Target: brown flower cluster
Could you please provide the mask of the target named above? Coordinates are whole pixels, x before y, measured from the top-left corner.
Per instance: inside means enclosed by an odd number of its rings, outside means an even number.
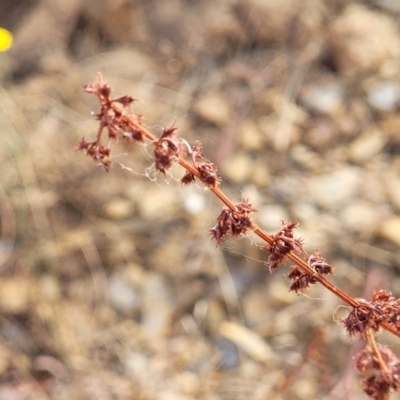
[[[143,134],[138,127],[132,126],[125,117],[126,117],[126,113],[125,108],[132,104],[136,100],[132,97],[127,95],[114,99],[110,99],[111,91],[110,85],[103,79],[101,74],[99,74],[95,82],[84,86],[84,90],[89,93],[96,95],[100,102],[100,112],[94,116],[100,121],[100,127],[107,127],[109,138],[113,140],[117,140],[120,134],[124,139],[142,142],[144,141]],[[139,126],[143,117],[139,115],[136,118]]]
[[[308,288],[310,284],[318,283],[316,277],[302,270],[296,265],[292,265],[291,271],[287,276],[292,282],[289,291],[299,292]],[[307,263],[313,271],[320,275],[333,274],[334,268],[330,265],[329,265],[323,257],[322,258],[318,249],[317,249],[307,258]]]
[[[236,237],[246,233],[252,229],[253,225],[251,219],[252,214],[257,211],[248,201],[247,199],[243,199],[235,205],[236,209],[234,211],[228,208],[224,207],[217,219],[217,223],[210,231],[212,236],[216,241],[219,246],[223,237],[229,235]]]
[[[98,141],[100,140],[95,140],[91,142],[87,142],[83,137],[80,142],[76,145],[75,150],[78,151],[85,151],[87,155],[88,155],[99,165],[103,166],[106,171],[109,171],[111,166],[110,152],[110,148],[103,145]]]
[[[374,332],[378,331],[383,321],[398,330],[400,329],[400,300],[395,298],[388,292],[384,290],[377,290],[372,296],[371,301],[367,301],[363,299],[358,299],[358,306],[353,308],[347,317],[341,321],[349,335],[349,336],[360,335],[365,336],[368,328],[372,329]]]
[[[267,264],[271,273],[275,271],[279,266],[281,266],[287,254],[292,251],[296,253],[303,253],[302,240],[294,237],[294,230],[299,224],[298,222],[282,221],[282,226],[280,230],[274,235],[272,235],[273,243],[265,245],[262,249],[268,251],[270,254]]]
[[[361,335],[365,336],[368,328],[372,329],[374,332],[378,331],[380,326],[380,322],[383,320],[383,316],[379,309],[377,308],[371,303],[363,299],[358,299],[358,305],[352,309],[348,316],[340,322],[344,323],[343,324],[349,336]]]
[[[202,151],[202,144],[200,141],[196,141],[190,153],[194,167],[196,168],[199,173],[201,180],[208,185],[215,188],[219,184],[221,180],[217,173],[217,168],[213,163],[203,156]],[[194,181],[194,176],[192,172],[186,170],[186,173],[181,180],[182,184],[188,185]]]
[[[104,128],[107,128],[109,140],[117,141],[120,134],[126,140],[131,141],[144,142],[143,134],[139,128],[129,123],[125,116],[125,108],[131,104],[134,100],[131,96],[124,96],[114,99],[110,99],[111,91],[110,85],[103,79],[100,73],[95,82],[84,86],[84,90],[89,93],[96,95],[100,102],[100,112],[94,116],[100,121],[100,126],[95,140],[90,142],[86,141],[83,137],[74,150],[79,151],[84,151],[99,165],[105,168],[106,172],[110,170],[111,164],[110,146],[104,146],[101,142],[101,138]],[[140,126],[142,116],[139,115],[134,117]]]
[[[388,348],[377,346],[376,353],[368,345],[355,357],[355,368],[363,375],[362,386],[364,391],[370,398],[378,400],[384,400],[389,399],[390,391],[393,390],[398,391],[400,388],[400,361]]]
[[[178,128],[173,127],[169,128],[164,128],[161,136],[155,144],[154,157],[156,170],[164,174],[172,167],[172,162],[175,161],[182,155],[183,149],[181,141],[176,137],[175,132]]]

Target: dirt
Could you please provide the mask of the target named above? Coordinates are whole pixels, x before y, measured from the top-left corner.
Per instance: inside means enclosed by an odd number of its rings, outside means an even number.
[[[364,398],[352,360],[363,341],[350,340],[339,321],[349,309],[324,288],[316,284],[302,295],[288,293],[287,266],[270,275],[265,264],[268,255],[253,235],[215,245],[209,235],[222,206],[200,184],[184,187],[178,182],[184,171],[176,167],[165,177],[153,171],[151,146],[113,145],[113,167],[108,173],[73,148],[82,137],[93,140],[99,127],[92,114],[98,110],[95,97],[83,92],[82,85],[94,81],[99,71],[110,82],[116,96],[131,95],[138,100],[129,109],[144,116],[145,125],[156,134],[173,125],[189,144],[202,140],[206,156],[215,162],[223,178],[222,188],[236,203],[243,195],[259,210],[254,220],[269,233],[276,233],[283,220],[298,220],[307,252],[317,249],[336,268],[332,281],[354,297],[368,298],[375,289],[386,288],[399,297],[400,177],[400,152],[399,9],[396,1],[258,0],[221,0],[209,1],[177,0],[153,1],[103,0],[67,1],[23,0],[0,3],[0,25],[14,33],[14,44],[8,52],[0,53],[1,200],[0,283],[0,399],[133,399],[137,400],[318,399]],[[378,339],[400,355],[397,338],[383,333]]]

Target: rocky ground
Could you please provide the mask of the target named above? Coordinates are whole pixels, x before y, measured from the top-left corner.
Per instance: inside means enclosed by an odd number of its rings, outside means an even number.
[[[397,298],[400,294],[399,261],[400,229],[400,64],[399,3],[395,0],[348,1],[344,0],[224,0],[204,1],[52,0],[3,0],[0,5],[0,25],[14,32],[14,47],[0,56],[1,197],[0,290],[0,399],[136,400],[315,399],[362,399],[359,378],[353,369],[352,358],[362,344],[348,338],[337,321],[347,313],[342,303],[318,284],[303,295],[288,293],[287,270],[270,275],[263,263],[268,258],[252,236],[225,242],[217,249],[208,234],[222,206],[200,185],[183,188],[178,181],[183,172],[177,167],[167,179],[153,172],[150,147],[115,147],[113,169],[107,173],[73,148],[82,136],[93,139],[98,127],[90,112],[96,112],[96,99],[82,92],[83,84],[93,81],[100,70],[118,95],[129,94],[140,100],[131,109],[144,114],[147,127],[159,134],[161,127],[174,125],[189,143],[202,139],[207,156],[216,162],[223,178],[222,187],[234,201],[247,196],[259,210],[255,221],[272,234],[288,219],[300,221],[298,235],[304,239],[308,251],[319,247],[323,256],[336,267],[335,283],[355,297],[367,297],[376,288],[389,288]],[[383,333],[379,339],[400,355],[399,340]]]

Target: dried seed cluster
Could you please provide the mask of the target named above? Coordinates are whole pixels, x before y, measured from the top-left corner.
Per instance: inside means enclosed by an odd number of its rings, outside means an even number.
[[[379,354],[379,359],[376,352],[374,352],[368,345],[355,357],[355,368],[363,375],[362,384],[363,389],[366,394],[373,399],[389,399],[389,395],[392,390],[396,391],[400,391],[400,360],[388,348],[379,346],[378,350]]]
[[[310,286],[308,285],[317,283],[317,280],[315,276],[303,271],[296,265],[292,265],[291,272],[287,276],[292,282],[289,291],[299,292],[304,290]],[[325,259],[321,257],[318,248],[307,258],[307,263],[313,271],[320,275],[326,275],[333,274],[334,270],[332,266],[327,263]]]
[[[352,336],[359,334],[365,336],[368,328],[369,328],[376,332],[380,329],[382,321],[384,321],[398,330],[400,330],[400,299],[395,298],[388,292],[382,289],[374,292],[370,302],[363,299],[358,299],[358,306],[353,308],[347,317],[342,322],[349,335]]]
[[[224,207],[217,219],[217,223],[210,231],[212,236],[216,241],[219,246],[223,237],[227,235],[235,237],[245,234],[252,229],[253,225],[251,218],[252,214],[257,211],[248,201],[247,199],[243,199],[235,205],[235,210]]]
[[[290,222],[283,221],[281,229],[274,235],[272,235],[273,243],[266,245],[262,248],[270,253],[269,259],[267,264],[271,273],[275,271],[279,266],[281,266],[287,254],[291,252],[299,253],[303,253],[303,246],[302,239],[298,239],[294,237],[294,229],[300,224],[297,222]]]

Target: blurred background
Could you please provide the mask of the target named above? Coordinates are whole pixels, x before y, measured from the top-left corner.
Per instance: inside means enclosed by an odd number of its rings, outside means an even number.
[[[165,179],[152,169],[152,148],[118,145],[113,148],[113,169],[107,173],[73,148],[83,136],[90,141],[99,128],[91,113],[98,111],[95,97],[83,93],[82,86],[94,80],[99,70],[111,84],[116,96],[127,94],[139,99],[130,110],[144,114],[146,126],[158,135],[164,127],[174,125],[189,144],[200,138],[208,158],[216,162],[223,178],[222,188],[235,201],[248,196],[257,209],[256,223],[273,234],[285,219],[301,221],[297,234],[305,240],[307,252],[316,248],[336,268],[335,283],[355,297],[368,297],[374,289],[388,288],[399,297],[400,193],[400,68],[399,1],[293,0],[130,0],[1,0],[0,25],[14,34],[13,47],[0,54],[0,154],[2,169],[0,181],[0,400],[38,399],[101,400],[350,399],[363,398],[352,358],[363,344],[348,338],[338,320],[346,315],[347,308],[318,284],[302,295],[288,293],[287,267],[270,276],[263,262],[268,258],[252,236],[214,246],[208,233],[222,207],[200,184],[182,188],[178,181],[184,172],[177,167]],[[382,333],[380,340],[400,355],[399,339]]]

